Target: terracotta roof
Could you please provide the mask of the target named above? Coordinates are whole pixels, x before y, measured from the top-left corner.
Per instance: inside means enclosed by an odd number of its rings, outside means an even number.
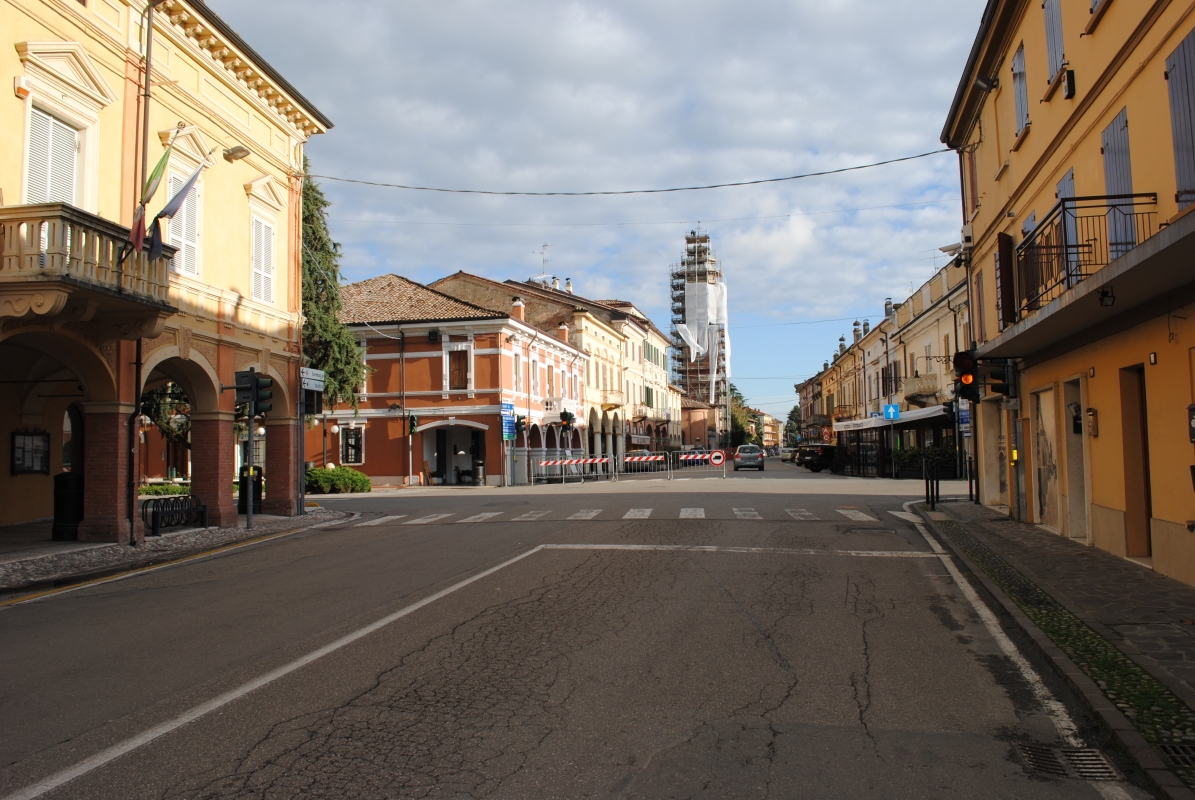
[[[510,315],[465,302],[400,276],[388,274],[340,287],[343,306],[340,318],[344,324],[463,320],[468,319],[504,319]]]
[[[687,408],[692,409],[694,408],[707,409],[713,408],[709,404],[686,397],[682,396],[681,401],[682,410]]]

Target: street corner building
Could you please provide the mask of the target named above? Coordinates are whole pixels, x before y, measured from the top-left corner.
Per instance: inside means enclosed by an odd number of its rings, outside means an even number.
[[[990,0],[941,136],[959,154],[965,222],[962,239],[971,305],[971,336],[987,380],[975,417],[983,501],[1020,519],[1144,564],[1192,585],[1195,580],[1195,461],[1192,419],[1195,331],[1195,113],[1195,3],[1097,0]]]
[[[332,125],[200,0],[165,0],[154,5],[147,37],[145,3],[122,0],[11,0],[0,6],[0,64],[6,88],[0,120],[0,415],[10,466],[0,478],[0,525],[54,518],[54,538],[125,542],[143,535],[137,507],[141,478],[168,475],[189,484],[216,526],[237,524],[232,494],[239,446],[234,424],[234,373],[252,368],[274,380],[274,409],[264,421],[265,513],[296,514],[299,490],[297,397],[300,350],[300,200],[304,143]],[[190,425],[170,463],[141,463],[147,420],[141,413],[144,395],[169,387],[171,425]]]
[[[355,408],[347,404],[326,410],[307,431],[305,446],[312,467],[345,465],[366,473],[374,486],[425,485],[505,485],[528,482],[532,462],[585,452],[586,426],[562,425],[562,412],[583,419],[586,354],[570,342],[570,327],[563,321],[551,332],[527,323],[522,299],[505,290],[507,307],[504,311],[472,303],[396,275],[385,275],[342,287],[342,321],[353,331],[363,351],[368,373]],[[515,434],[512,423],[519,418],[525,430]]]

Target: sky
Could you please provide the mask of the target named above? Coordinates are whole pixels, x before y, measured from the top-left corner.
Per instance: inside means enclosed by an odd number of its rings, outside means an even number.
[[[313,175],[412,185],[505,191],[594,191],[677,187],[788,176],[847,167],[938,150],[940,132],[982,13],[983,0],[755,0],[750,3],[703,0],[611,0],[607,2],[439,0],[433,4],[354,0],[207,0],[210,6],[336,125],[306,147]],[[961,221],[957,156],[948,153],[834,176],[705,191],[598,197],[496,197],[377,188],[323,179],[334,237],[343,245],[343,277],[350,282],[390,272],[427,283],[461,269],[501,281],[547,274],[572,279],[577,293],[592,299],[630,299],[666,332],[669,328],[668,271],[683,251],[685,233],[698,227],[709,231],[728,283],[734,382],[752,404],[783,419],[796,401],[793,384],[817,372],[855,319],[880,319],[885,298],[902,301],[947,261],[937,248],[957,241]]]

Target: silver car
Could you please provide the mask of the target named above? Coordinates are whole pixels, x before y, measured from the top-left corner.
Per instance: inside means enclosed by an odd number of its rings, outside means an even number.
[[[743,467],[757,468],[758,470],[763,471],[765,467],[765,457],[759,446],[753,445],[741,445],[735,450],[734,461],[734,470],[737,471]]]

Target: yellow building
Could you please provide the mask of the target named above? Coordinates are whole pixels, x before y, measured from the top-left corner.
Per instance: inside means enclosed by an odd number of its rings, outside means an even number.
[[[236,446],[233,392],[234,372],[252,368],[275,379],[273,407],[265,425],[266,512],[294,514],[299,476],[295,406],[300,360],[300,203],[303,145],[331,124],[200,0],[163,0],[153,12],[152,85],[146,150],[143,154],[144,0],[12,0],[0,5],[0,71],[11,90],[0,102],[0,419],[13,463],[0,480],[0,524],[57,516],[55,537],[124,541],[140,534],[136,510],[138,411],[141,392],[172,382],[185,389],[192,428],[190,462],[193,493],[208,506],[210,524],[236,524],[232,495]],[[142,182],[141,163],[157,164],[171,141],[175,142],[164,181],[148,209],[151,217],[202,167],[197,185],[165,230],[166,254],[151,263],[146,249],[121,259]]]
[[[977,418],[984,502],[1007,507],[1013,516],[1143,563],[1188,583],[1195,583],[1195,547],[1188,521],[1195,516],[1192,428],[1187,419],[1193,395],[1195,268],[1195,150],[1195,2],[1114,2],[1107,0],[991,0],[987,8],[943,132],[943,141],[959,151],[965,208],[972,337],[989,378]],[[1005,384],[991,370],[1003,369]],[[1011,386],[1011,397],[995,389]]]

